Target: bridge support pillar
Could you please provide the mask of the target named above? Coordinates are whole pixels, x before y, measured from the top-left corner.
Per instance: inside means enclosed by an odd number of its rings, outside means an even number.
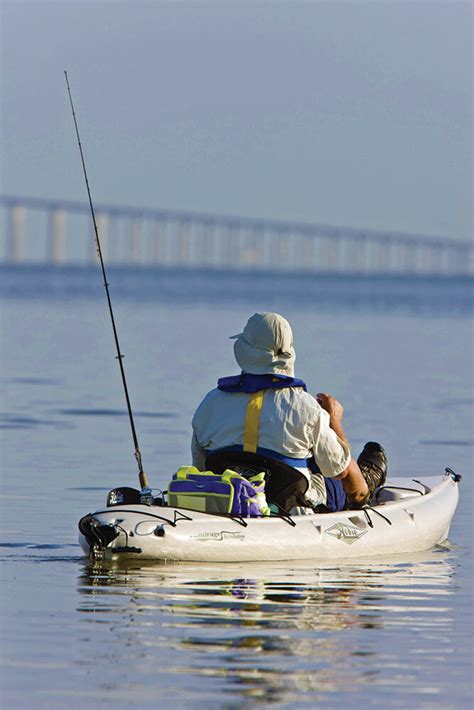
[[[104,213],[101,213],[96,216],[96,224],[99,237],[102,255],[105,260],[107,257],[107,249],[108,245],[107,241],[108,237],[108,215]],[[91,238],[90,242],[91,246],[91,253],[93,261],[99,261],[99,257],[94,227],[91,221]]]
[[[103,257],[106,258],[108,249],[108,215],[104,213],[100,213],[97,217],[96,223],[100,241],[102,253]]]
[[[152,253],[153,262],[156,264],[164,264],[166,261],[166,230],[167,226],[165,222],[157,220],[153,224]]]
[[[323,267],[326,272],[337,272],[340,266],[339,263],[339,241],[338,236],[334,233],[329,233],[324,235],[325,245],[323,260]]]
[[[20,205],[14,205],[10,211],[10,218],[9,233],[10,237],[9,252],[9,260],[16,262],[21,262],[24,258],[25,235],[26,217],[26,209]]]
[[[180,222],[177,226],[177,263],[181,265],[188,266],[191,261],[191,239],[190,234],[191,224],[188,222]]]
[[[66,233],[66,220],[67,214],[65,210],[61,209],[56,209],[50,212],[50,225],[49,229],[50,239],[50,258],[54,264],[60,264],[64,262],[64,249]]]
[[[131,227],[131,263],[139,263],[141,260],[142,251],[141,236],[141,226],[142,228],[141,220],[136,218],[132,220]]]
[[[196,263],[200,266],[209,266],[211,262],[212,251],[211,246],[211,238],[209,232],[209,226],[205,223],[198,223],[195,225],[194,236],[196,243]]]

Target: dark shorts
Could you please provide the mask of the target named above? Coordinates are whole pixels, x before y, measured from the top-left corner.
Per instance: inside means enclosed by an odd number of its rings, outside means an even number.
[[[341,480],[336,480],[329,478],[324,478],[325,482],[327,497],[326,505],[330,512],[335,512],[344,510],[346,502],[346,495],[343,488]]]

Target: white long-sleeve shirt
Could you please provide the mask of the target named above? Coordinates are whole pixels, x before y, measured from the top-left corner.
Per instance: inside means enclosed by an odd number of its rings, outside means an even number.
[[[328,413],[322,409],[314,397],[299,387],[266,390],[260,417],[258,446],[275,451],[283,456],[301,459],[314,458],[324,477],[337,477],[349,464],[351,456],[350,450],[346,443],[339,438],[330,426]],[[243,445],[244,424],[249,395],[245,393],[232,393],[213,388],[204,398],[198,407],[192,421],[193,434],[192,443],[192,452],[193,464],[202,471],[205,466],[205,451],[219,449],[236,445]],[[309,478],[309,471],[303,468],[302,472]]]

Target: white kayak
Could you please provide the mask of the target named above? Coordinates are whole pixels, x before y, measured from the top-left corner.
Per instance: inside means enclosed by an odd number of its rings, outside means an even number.
[[[447,468],[445,474],[431,477],[389,479],[376,493],[372,505],[359,510],[349,510],[333,513],[315,513],[308,509],[297,508],[291,515],[243,519],[157,505],[114,505],[84,516],[79,523],[79,542],[84,553],[95,559],[134,559],[169,561],[214,562],[243,562],[301,560],[305,559],[326,560],[360,558],[397,553],[408,553],[427,550],[446,540],[458,500],[458,483],[461,477]]]

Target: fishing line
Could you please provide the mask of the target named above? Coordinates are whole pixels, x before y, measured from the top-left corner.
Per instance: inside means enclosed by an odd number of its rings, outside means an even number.
[[[112,306],[109,289],[99,237],[96,220],[83,153],[75,111],[68,79],[67,71],[64,71],[65,78],[72,112],[82,165],[85,180],[95,236],[96,245],[101,267],[112,326],[117,353],[116,359],[118,360],[126,401],[134,446],[135,448],[134,454],[138,465],[139,476],[139,480],[143,495],[150,497],[151,492],[148,486],[147,477],[143,469],[141,456],[129,396],[123,364],[123,354],[121,353],[115,321]]]

